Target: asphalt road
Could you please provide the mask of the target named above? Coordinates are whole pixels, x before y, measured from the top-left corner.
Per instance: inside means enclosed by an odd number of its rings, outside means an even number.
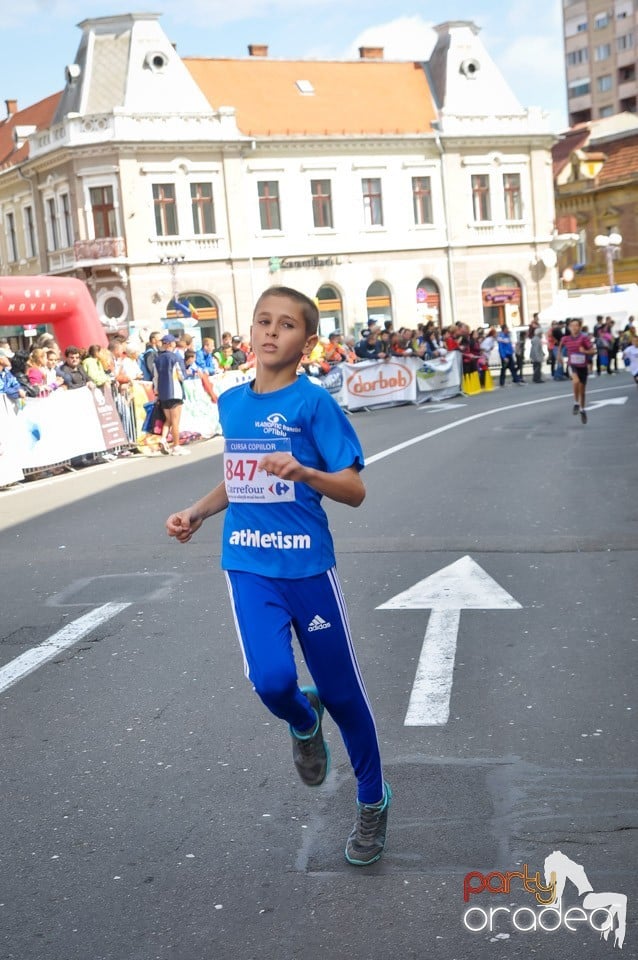
[[[113,601],[128,605],[0,694],[0,956],[6,960],[489,960],[530,957],[585,960],[614,955],[613,934],[602,941],[590,914],[552,932],[537,929],[540,906],[521,878],[510,878],[510,893],[498,892],[508,871],[543,873],[544,858],[557,849],[583,869],[594,893],[626,894],[629,902],[623,956],[636,958],[636,645],[638,641],[638,523],[636,426],[638,391],[625,373],[591,382],[589,425],[572,416],[568,387],[556,384],[508,388],[439,406],[391,408],[352,416],[367,455],[367,498],[362,508],[329,507],[359,657],[379,727],[386,774],[394,789],[386,855],[364,871],[347,865],[342,850],[354,816],[354,783],[338,733],[329,719],[325,724],[335,763],[324,787],[309,791],[294,777],[286,727],[267,714],[245,681],[219,562],[220,519],[214,517],[187,547],[166,539],[164,516],[198,497],[221,477],[220,440],[201,443],[189,459],[121,461],[0,494],[3,568],[0,637],[0,670],[87,614]],[[404,724],[431,611],[378,607],[467,556],[517,603],[490,609],[460,604],[448,718],[445,723]],[[580,905],[588,884],[567,881],[562,910]],[[464,878],[471,871],[476,892],[464,902]],[[488,873],[491,889],[478,890]]]

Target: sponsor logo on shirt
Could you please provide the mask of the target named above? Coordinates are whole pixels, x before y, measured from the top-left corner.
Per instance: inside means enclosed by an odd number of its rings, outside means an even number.
[[[306,550],[311,550],[311,537],[307,534],[294,534],[284,533],[280,531],[266,532],[244,528],[239,530],[233,530],[228,539],[229,545],[270,549],[291,550],[301,549]]]
[[[265,434],[285,437],[292,433],[301,433],[301,428],[296,426],[289,425],[285,416],[277,411],[268,415],[266,419],[262,421],[255,421],[255,427],[261,429]]]
[[[327,629],[331,627],[331,623],[326,621],[317,613],[310,622],[307,628],[309,632],[317,631]]]

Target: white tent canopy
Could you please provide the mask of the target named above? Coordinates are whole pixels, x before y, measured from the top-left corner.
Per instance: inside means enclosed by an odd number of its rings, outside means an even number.
[[[579,318],[586,322],[592,321],[599,315],[612,317],[617,323],[626,323],[629,316],[638,316],[638,284],[629,284],[615,292],[586,292],[578,294],[571,294],[564,290],[559,292],[556,298],[550,306],[540,311],[539,316],[541,323],[548,324],[572,318]]]

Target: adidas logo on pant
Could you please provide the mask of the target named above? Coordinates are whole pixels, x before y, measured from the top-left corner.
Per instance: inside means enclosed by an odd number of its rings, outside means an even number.
[[[326,629],[331,627],[331,623],[324,620],[321,616],[317,614],[313,618],[309,624],[307,628],[309,632]]]

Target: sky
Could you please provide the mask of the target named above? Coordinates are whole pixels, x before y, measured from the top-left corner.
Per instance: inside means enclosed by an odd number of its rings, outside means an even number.
[[[0,0],[0,117],[4,116],[4,99],[17,99],[20,109],[64,88],[64,68],[74,60],[81,34],[75,25],[84,19],[132,11],[161,13],[160,24],[182,56],[246,57],[248,43],[267,43],[271,57],[286,59],[332,59],[357,58],[359,45],[384,45],[386,59],[427,60],[434,42],[432,26],[445,20],[471,20],[481,28],[482,41],[523,106],[540,106],[549,116],[550,129],[557,133],[567,127],[560,0],[516,0],[508,5],[501,0],[449,0],[443,13],[441,4],[426,0],[418,4],[395,0],[241,0],[160,0],[150,6],[145,0]]]

